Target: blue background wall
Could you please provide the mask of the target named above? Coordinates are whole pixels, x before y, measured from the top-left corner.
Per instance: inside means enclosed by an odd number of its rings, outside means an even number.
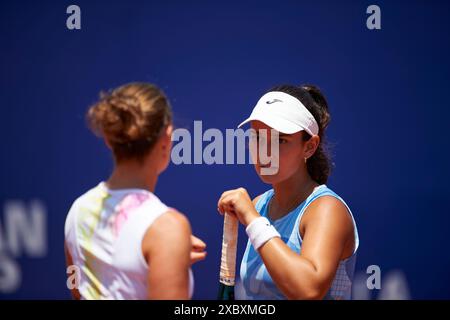
[[[379,265],[383,275],[399,269],[405,277],[412,298],[450,298],[450,266],[449,241],[450,209],[448,121],[450,114],[448,92],[450,81],[449,2],[443,1],[212,1],[172,1],[8,1],[0,4],[0,98],[1,122],[0,205],[17,198],[27,204],[36,198],[43,202],[47,213],[47,253],[44,257],[12,256],[4,244],[1,259],[15,261],[21,272],[21,285],[13,292],[0,294],[0,298],[68,298],[63,251],[63,227],[66,213],[75,198],[108,176],[111,169],[111,159],[106,147],[85,128],[84,115],[87,107],[96,100],[98,92],[132,81],[154,82],[164,89],[173,104],[177,125],[191,129],[195,120],[203,120],[203,128],[232,128],[248,115],[260,95],[273,85],[283,83],[314,83],[322,88],[329,101],[333,119],[328,131],[336,166],[329,185],[349,203],[357,219],[361,241],[357,270],[364,273],[368,265]],[[222,221],[216,210],[216,201],[224,190],[244,185],[253,197],[268,189],[257,177],[251,165],[172,165],[160,178],[156,192],[163,200],[189,216],[195,233],[209,244],[207,260],[194,266],[196,285],[195,298],[212,299],[216,297]],[[366,8],[373,3],[381,7],[382,29],[374,31],[366,29]],[[82,14],[82,30],[66,29],[66,8],[71,4],[79,4]],[[240,255],[245,245],[245,232],[240,232]],[[5,221],[4,212],[0,212],[0,222]],[[377,298],[378,292],[371,292],[371,298]]]

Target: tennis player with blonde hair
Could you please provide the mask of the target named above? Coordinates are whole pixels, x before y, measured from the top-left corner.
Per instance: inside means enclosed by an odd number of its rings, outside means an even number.
[[[193,292],[193,280],[191,264],[205,258],[205,244],[199,239],[192,236],[189,221],[183,214],[163,203],[154,193],[158,177],[168,167],[171,151],[172,115],[169,103],[163,92],[155,86],[147,83],[130,83],[102,95],[99,101],[88,110],[87,119],[93,131],[102,137],[107,145],[112,151],[114,159],[114,169],[110,177],[82,195],[74,202],[66,218],[65,231],[65,243],[67,264],[79,267],[79,286],[71,290],[76,299],[189,299]]]
[[[330,162],[324,146],[325,130],[330,120],[327,101],[317,87],[309,85],[301,86],[284,85],[273,88],[261,97],[249,118],[240,125],[250,122],[256,133],[253,143],[258,146],[262,138],[271,146],[271,129],[278,133],[279,153],[270,157],[279,157],[272,163],[262,163],[260,157],[256,154],[255,168],[262,181],[273,186],[270,190],[258,196],[252,201],[245,189],[241,188],[224,192],[218,202],[218,210],[222,213],[238,219],[245,227],[249,240],[240,266],[240,276],[243,290],[236,290],[236,299],[350,299],[357,250],[359,244],[357,228],[352,213],[344,200],[326,186],[330,171]],[[232,252],[226,243],[235,243],[227,230],[237,230],[230,227],[224,229],[224,240],[222,265],[229,267],[221,267],[221,280],[234,265],[231,261],[236,256],[226,251]],[[262,174],[262,170],[277,163],[276,174],[268,175]]]

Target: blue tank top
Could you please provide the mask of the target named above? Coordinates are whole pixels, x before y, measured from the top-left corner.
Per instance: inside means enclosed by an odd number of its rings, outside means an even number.
[[[346,259],[340,261],[336,274],[331,286],[324,299],[351,299],[351,294],[353,277],[356,259],[356,254],[359,244],[359,239],[355,221],[349,208],[342,198],[335,193],[325,185],[320,185],[312,192],[310,196],[291,212],[281,218],[272,221],[268,216],[268,204],[274,193],[273,189],[266,191],[260,198],[255,206],[260,215],[267,218],[280,234],[283,241],[295,252],[300,254],[302,243],[299,227],[302,216],[309,204],[316,199],[323,196],[332,196],[343,202],[351,215],[354,227],[355,243],[355,248],[353,254]],[[240,269],[241,289],[236,291],[236,298],[246,300],[264,300],[287,299],[284,295],[277,287],[268,272],[259,254],[248,241],[244,255],[242,260]]]

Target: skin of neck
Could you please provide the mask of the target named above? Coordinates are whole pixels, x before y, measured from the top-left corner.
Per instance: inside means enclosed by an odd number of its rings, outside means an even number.
[[[273,214],[270,215],[274,218],[278,218],[288,213],[287,210],[293,210],[292,206],[297,206],[306,199],[319,184],[312,179],[308,173],[305,165],[302,166],[288,178],[272,185],[274,192],[272,207]]]
[[[168,125],[164,130],[161,136],[151,150],[141,159],[123,159],[121,162],[115,161],[113,172],[106,182],[107,186],[112,189],[126,189],[135,188],[147,190],[154,193],[159,174],[160,174],[166,169],[169,164],[170,156],[170,152],[172,144],[171,139],[172,129],[172,125]],[[111,149],[113,149],[106,139],[105,140],[106,145]]]
[[[118,163],[116,162],[112,173],[106,183],[110,189],[122,189],[135,188],[144,189],[154,193],[159,173],[155,165],[152,166],[153,160],[151,155],[146,157],[143,161],[133,160],[124,160]]]

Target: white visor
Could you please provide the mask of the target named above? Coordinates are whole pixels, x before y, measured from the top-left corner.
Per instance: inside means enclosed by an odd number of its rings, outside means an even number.
[[[286,93],[277,91],[267,93],[260,98],[249,117],[238,126],[239,127],[253,120],[257,120],[262,122],[281,133],[292,134],[303,130],[312,135],[317,135],[319,132],[319,128],[317,123],[313,116],[305,106],[296,98]]]

